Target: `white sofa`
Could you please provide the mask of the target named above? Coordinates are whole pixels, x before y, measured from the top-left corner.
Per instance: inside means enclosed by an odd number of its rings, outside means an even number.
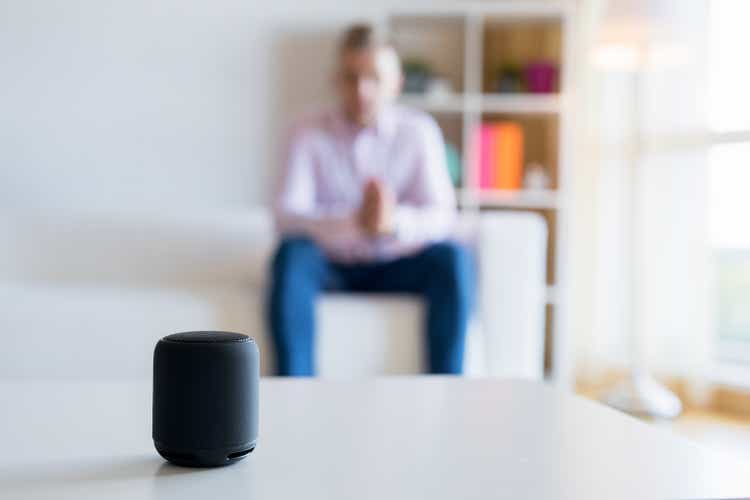
[[[49,216],[15,216],[4,221],[14,239],[2,249],[0,300],[4,311],[0,318],[3,346],[0,350],[0,378],[118,378],[149,377],[152,348],[158,338],[172,332],[197,329],[229,329],[255,335],[262,351],[263,374],[273,374],[273,362],[263,319],[268,259],[275,243],[270,218],[264,210],[200,214],[72,214]],[[514,212],[462,215],[455,236],[475,248],[479,265],[479,306],[468,337],[466,374],[539,378],[543,374],[546,231],[544,220],[537,214]],[[318,371],[324,377],[350,377],[421,372],[422,368],[421,302],[412,297],[339,294],[324,296],[318,304]]]

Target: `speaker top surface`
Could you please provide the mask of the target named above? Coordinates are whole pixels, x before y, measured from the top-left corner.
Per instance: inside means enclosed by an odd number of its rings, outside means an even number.
[[[232,332],[214,331],[196,331],[192,332],[184,332],[172,334],[164,337],[162,341],[182,343],[234,343],[255,342],[252,338],[246,335]]]

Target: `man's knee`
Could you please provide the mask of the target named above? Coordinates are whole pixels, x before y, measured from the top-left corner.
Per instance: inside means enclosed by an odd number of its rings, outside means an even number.
[[[474,275],[474,269],[473,260],[468,249],[460,244],[452,242],[442,242],[430,246],[427,250],[426,255],[428,259],[431,281],[442,294],[449,293],[470,300],[473,291]]]
[[[274,271],[279,271],[291,266],[302,265],[302,266],[319,261],[322,257],[322,253],[317,245],[311,239],[303,237],[289,237],[282,240],[276,250],[273,262]]]
[[[467,278],[472,266],[470,253],[463,245],[453,242],[442,242],[431,245],[426,252],[432,269],[442,275],[459,278]]]

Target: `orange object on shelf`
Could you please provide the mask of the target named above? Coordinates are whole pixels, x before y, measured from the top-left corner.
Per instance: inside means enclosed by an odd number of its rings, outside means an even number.
[[[524,153],[524,137],[522,128],[519,124],[511,122],[497,122],[493,128],[493,164],[492,187],[496,189],[517,190],[521,188],[522,184]]]

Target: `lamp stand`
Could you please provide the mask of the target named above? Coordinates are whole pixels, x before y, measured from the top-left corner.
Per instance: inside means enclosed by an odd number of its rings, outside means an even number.
[[[635,416],[665,419],[675,419],[682,411],[682,403],[676,395],[657,381],[647,372],[634,370],[627,379],[623,381],[603,398],[603,402],[612,407]]]
[[[639,224],[641,220],[640,183],[641,179],[642,141],[641,129],[643,78],[642,67],[645,63],[648,47],[644,44],[639,47],[639,57],[642,64],[632,75],[632,129],[633,137],[631,158],[627,181],[622,183],[625,192],[622,197],[623,209],[625,241],[629,248],[628,256],[625,260],[625,281],[627,289],[623,319],[623,323],[630,342],[630,359],[632,366],[629,377],[602,398],[603,402],[619,410],[638,416],[672,419],[678,416],[682,411],[682,403],[676,395],[657,381],[649,372],[646,366],[645,340],[641,320],[641,310],[637,288],[638,277],[643,276],[644,272],[641,255]]]

